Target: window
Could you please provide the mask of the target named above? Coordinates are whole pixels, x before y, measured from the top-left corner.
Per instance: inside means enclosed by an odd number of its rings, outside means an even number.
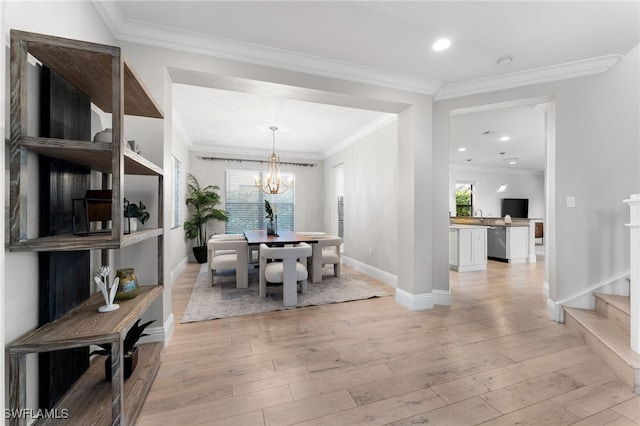
[[[456,216],[472,216],[473,208],[473,183],[467,182],[460,182],[456,184],[456,191],[455,195],[456,201]]]
[[[277,226],[279,230],[294,230],[294,213],[295,187],[291,188],[283,194],[273,195],[264,193],[255,186],[255,176],[261,178],[264,172],[252,170],[228,170],[226,172],[225,209],[228,213],[229,219],[226,225],[226,233],[241,233],[246,230],[266,229],[266,223],[264,207],[264,199],[268,200],[274,208],[277,215]],[[283,180],[295,176],[291,173],[282,173]]]

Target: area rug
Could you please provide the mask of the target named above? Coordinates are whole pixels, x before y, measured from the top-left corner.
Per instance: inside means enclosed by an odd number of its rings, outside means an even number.
[[[392,289],[386,289],[377,287],[343,272],[340,279],[326,273],[320,283],[308,283],[306,294],[298,293],[298,304],[294,307],[283,307],[282,302],[282,286],[269,286],[267,290],[267,297],[262,299],[259,295],[258,281],[259,277],[257,269],[249,271],[249,289],[235,289],[235,276],[232,272],[228,274],[216,275],[214,288],[212,286],[206,263],[201,268],[196,280],[188,305],[182,318],[181,323],[195,322],[296,308],[301,307],[334,303],[388,296],[394,295]]]

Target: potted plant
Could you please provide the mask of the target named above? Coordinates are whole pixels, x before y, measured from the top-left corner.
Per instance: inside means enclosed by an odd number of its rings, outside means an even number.
[[[144,336],[149,336],[143,332],[154,320],[149,321],[140,325],[140,318],[136,322],[128,332],[123,341],[124,367],[123,375],[125,379],[130,377],[136,366],[138,361],[138,348],[136,345],[140,338]],[[97,345],[102,349],[92,351],[90,355],[98,354],[108,356],[105,360],[105,376],[108,381],[111,381],[111,343]]]
[[[137,222],[143,225],[150,217],[150,213],[146,211],[146,206],[140,201],[137,205],[129,202],[129,201],[126,197],[124,200],[124,217],[127,218],[128,224],[129,232],[137,230]]]
[[[265,217],[268,221],[267,224],[267,235],[275,235],[274,220],[274,213],[270,203],[268,200],[264,200],[264,207],[266,215]]]
[[[221,204],[220,197],[218,193],[219,187],[212,185],[201,187],[198,181],[193,175],[189,174],[188,190],[189,192],[186,201],[187,206],[190,206],[192,213],[189,219],[184,223],[185,239],[196,239],[196,244],[192,249],[197,263],[205,263],[207,260],[207,225],[210,220],[228,221],[228,215],[226,211],[215,207]]]

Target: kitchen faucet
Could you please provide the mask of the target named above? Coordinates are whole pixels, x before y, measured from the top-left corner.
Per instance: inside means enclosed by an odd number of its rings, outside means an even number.
[[[483,213],[481,209],[477,209],[474,215],[475,216],[477,216],[478,212],[480,212],[480,221],[482,224],[483,220]]]

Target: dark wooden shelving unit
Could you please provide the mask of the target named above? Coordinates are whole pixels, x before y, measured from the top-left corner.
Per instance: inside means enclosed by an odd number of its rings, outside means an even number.
[[[112,383],[105,380],[103,358],[94,359],[90,367],[56,405],[69,410],[69,419],[41,419],[36,424],[108,424],[117,425],[134,423],[159,368],[161,343],[140,345],[140,362],[133,375],[125,382],[123,378],[122,343],[127,332],[163,292],[163,169],[130,149],[123,138],[123,119],[125,114],[153,118],[163,118],[162,112],[132,68],[124,60],[118,47],[111,46],[15,30],[11,30],[11,77],[10,205],[10,251],[50,252],[100,249],[104,260],[108,249],[119,249],[151,239],[157,239],[158,285],[141,286],[138,297],[121,302],[119,310],[101,314],[96,309],[105,302],[99,293],[61,317],[31,332],[8,347],[9,361],[9,409],[26,409],[26,355],[32,353],[41,353],[105,343],[112,343]],[[70,234],[41,237],[31,237],[38,233],[28,229],[27,216],[28,197],[26,181],[29,177],[28,152],[71,162],[102,173],[102,186],[112,191],[111,220],[111,233],[82,236]],[[28,135],[27,80],[27,60],[30,55],[55,72],[81,92],[101,110],[112,115],[112,142],[48,138]],[[157,225],[124,235],[124,175],[152,176],[158,179]],[[25,425],[28,419],[15,417],[8,420],[10,425]]]

